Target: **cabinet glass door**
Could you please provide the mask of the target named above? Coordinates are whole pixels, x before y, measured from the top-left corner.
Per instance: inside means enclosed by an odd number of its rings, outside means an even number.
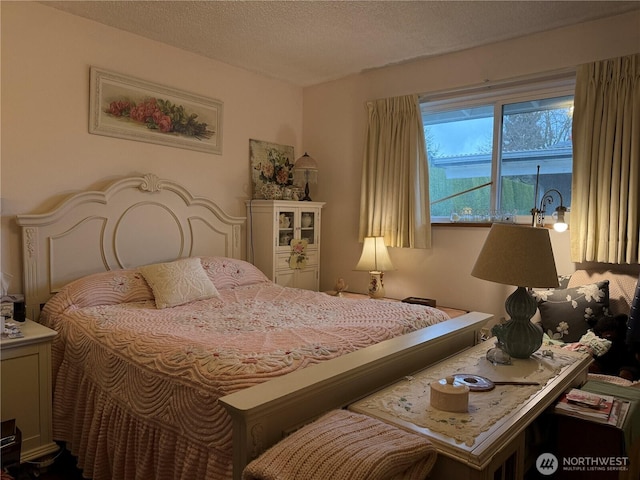
[[[290,246],[290,242],[294,237],[295,220],[295,216],[294,211],[284,211],[280,210],[277,218],[278,224],[278,234],[277,243],[278,247],[286,247]]]
[[[316,234],[316,211],[306,211],[302,210],[300,216],[300,238],[307,240],[309,245],[315,244]]]

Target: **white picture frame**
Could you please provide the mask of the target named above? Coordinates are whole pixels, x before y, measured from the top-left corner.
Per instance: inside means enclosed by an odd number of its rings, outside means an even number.
[[[89,132],[94,134],[145,142],[222,155],[222,127],[223,103],[218,100],[187,92],[91,66],[90,75],[90,108]]]

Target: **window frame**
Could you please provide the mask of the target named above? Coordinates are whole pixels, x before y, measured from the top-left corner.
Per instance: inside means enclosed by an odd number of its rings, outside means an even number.
[[[435,113],[474,107],[493,105],[493,121],[491,165],[490,205],[492,210],[496,210],[501,196],[502,181],[501,172],[501,159],[503,120],[503,106],[508,104],[566,96],[574,96],[576,76],[575,70],[571,70],[549,75],[502,82],[487,83],[481,86],[470,87],[431,94],[423,94],[419,96],[420,111],[422,116],[426,113]],[[431,217],[431,225],[443,224],[448,225],[474,225],[469,222],[454,222],[449,218],[441,216]],[[519,224],[531,224],[531,214],[518,214],[515,218],[515,222]],[[545,223],[552,223],[551,214],[545,217]],[[569,198],[566,205],[572,205]],[[485,225],[491,222],[484,222],[479,225]]]

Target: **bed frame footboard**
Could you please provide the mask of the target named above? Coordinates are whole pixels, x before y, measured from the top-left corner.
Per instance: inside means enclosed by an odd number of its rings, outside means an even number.
[[[289,434],[330,410],[345,407],[363,397],[396,381],[403,376],[409,375],[476,344],[482,327],[491,319],[493,315],[477,312],[471,312],[461,316],[351,353],[289,374],[226,396],[219,400],[231,415],[233,423],[233,479],[239,480],[246,465],[268,448]]]

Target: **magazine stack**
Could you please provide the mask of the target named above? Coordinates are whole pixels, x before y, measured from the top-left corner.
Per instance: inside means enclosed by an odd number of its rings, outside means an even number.
[[[557,413],[584,419],[621,428],[624,422],[630,406],[630,402],[626,400],[617,398],[609,395],[603,395],[584,391],[577,389],[573,389],[565,394],[563,394],[553,410]]]

